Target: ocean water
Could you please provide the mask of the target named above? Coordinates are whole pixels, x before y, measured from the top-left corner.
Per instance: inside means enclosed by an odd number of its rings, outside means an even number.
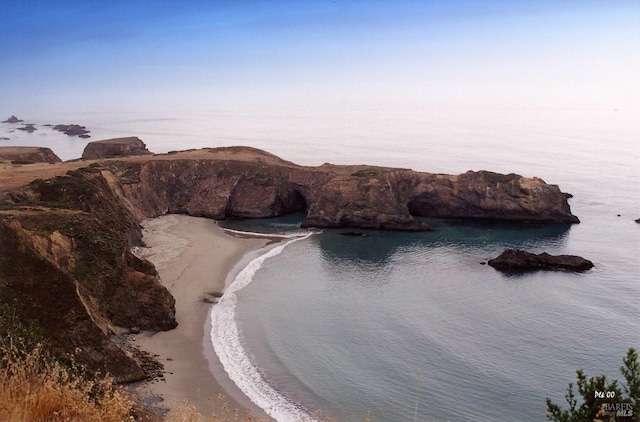
[[[546,396],[563,405],[568,383],[575,380],[575,369],[621,379],[622,358],[629,347],[640,348],[640,225],[633,221],[639,217],[640,127],[632,114],[613,110],[426,110],[269,113],[261,110],[228,111],[177,111],[161,113],[82,113],[74,115],[17,116],[34,123],[80,123],[92,130],[92,140],[121,136],[138,136],[155,152],[209,146],[248,145],[263,148],[299,164],[367,163],[449,174],[481,169],[539,177],[574,195],[569,203],[582,224],[570,226],[521,226],[436,220],[430,222],[438,231],[425,233],[368,232],[368,238],[341,236],[339,230],[299,230],[300,214],[279,219],[225,223],[232,228],[258,232],[287,234],[291,239],[250,262],[238,275],[221,303],[212,308],[215,348],[231,377],[247,395],[282,421],[299,420],[318,409],[340,421],[391,421],[544,420]],[[509,247],[583,256],[596,264],[587,273],[547,272],[505,275],[482,263]],[[86,142],[42,129],[32,134],[17,133],[14,126],[0,124],[0,137],[10,137],[4,144],[49,146],[64,159],[79,157]]]

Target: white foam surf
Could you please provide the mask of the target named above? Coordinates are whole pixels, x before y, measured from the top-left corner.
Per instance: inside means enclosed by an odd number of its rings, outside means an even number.
[[[274,388],[266,381],[259,368],[252,363],[242,344],[235,316],[237,301],[236,293],[249,284],[264,261],[282,252],[286,246],[294,242],[308,238],[312,233],[302,236],[298,236],[254,259],[238,273],[233,282],[226,290],[219,303],[212,307],[211,314],[211,339],[215,351],[229,377],[253,403],[260,407],[270,416],[279,422],[316,421],[317,419],[300,405],[292,401]]]

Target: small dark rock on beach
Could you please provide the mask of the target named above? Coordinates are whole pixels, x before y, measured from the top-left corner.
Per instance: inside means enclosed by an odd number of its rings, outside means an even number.
[[[498,257],[488,261],[489,265],[499,270],[506,271],[522,271],[545,270],[562,270],[582,272],[590,269],[594,266],[592,262],[579,256],[571,255],[552,255],[545,253],[536,254],[517,249],[506,249]]]

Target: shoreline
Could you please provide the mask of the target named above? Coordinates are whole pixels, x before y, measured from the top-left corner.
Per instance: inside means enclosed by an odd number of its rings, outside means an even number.
[[[147,246],[139,249],[139,254],[154,264],[160,276],[162,284],[169,290],[176,300],[176,319],[179,325],[175,329],[164,332],[142,332],[132,338],[135,346],[152,355],[164,366],[163,376],[131,385],[133,393],[163,415],[185,406],[186,401],[202,416],[207,417],[214,413],[220,415],[224,413],[223,403],[219,398],[224,395],[224,403],[232,416],[235,409],[241,416],[250,411],[253,417],[270,420],[267,414],[249,400],[227,375],[217,357],[209,340],[211,307],[216,301],[216,295],[225,290],[227,281],[232,281],[237,273],[257,254],[270,246],[282,242],[277,236],[252,236],[248,234],[235,234],[219,227],[215,220],[181,215],[166,215],[144,222],[143,239]]]

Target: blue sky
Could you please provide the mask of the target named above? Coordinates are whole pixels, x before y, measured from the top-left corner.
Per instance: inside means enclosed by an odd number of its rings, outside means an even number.
[[[636,1],[545,0],[537,1],[478,0],[426,1],[327,1],[13,1],[0,7],[0,113],[67,108],[106,110],[115,108],[154,109],[173,106],[203,108],[379,107],[463,107],[632,108],[640,106],[640,4]]]

